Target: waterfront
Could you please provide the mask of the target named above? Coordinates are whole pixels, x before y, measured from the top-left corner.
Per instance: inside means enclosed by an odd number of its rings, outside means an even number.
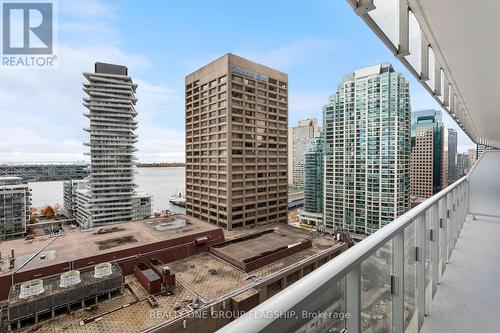
[[[136,184],[138,185],[137,191],[141,192],[145,192],[152,195],[152,207],[154,211],[159,211],[167,209],[172,211],[181,212],[185,212],[184,208],[177,206],[171,204],[168,200],[171,195],[175,193],[181,192],[185,194],[185,167],[155,167],[153,168],[137,168],[137,173],[135,177]],[[63,205],[63,181],[58,181],[54,182],[48,182],[28,183],[32,192],[32,207],[42,207],[47,204],[52,205]]]

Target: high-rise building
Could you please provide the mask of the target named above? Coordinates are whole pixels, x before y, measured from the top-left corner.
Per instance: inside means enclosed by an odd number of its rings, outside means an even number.
[[[30,196],[30,190],[27,183],[25,183],[21,177],[9,177],[0,177],[0,240],[4,240],[9,238],[20,237],[24,236],[26,230],[26,226],[29,221],[31,201]]]
[[[319,131],[317,119],[306,119],[298,122],[297,126],[290,129],[292,132],[292,140],[289,144],[289,151],[291,151],[292,161],[292,185],[296,187],[304,187],[304,155],[309,141],[314,138]]]
[[[136,185],[134,184],[135,144],[138,136],[134,133],[137,127],[135,104],[137,100],[135,96],[137,86],[128,75],[127,67],[113,64],[95,63],[95,73],[82,73],[88,81],[83,84],[83,90],[90,96],[84,99],[84,104],[90,111],[83,114],[90,119],[90,127],[85,129],[90,133],[90,141],[84,145],[90,146],[90,173],[88,179],[88,189],[84,196],[86,203],[81,207],[85,207],[89,210],[77,215],[77,220],[82,227],[116,222],[131,221],[133,217],[133,204],[132,199]],[[81,214],[86,215],[85,219],[81,218]]]
[[[412,140],[411,167],[411,195],[420,198],[427,198],[440,191],[447,186],[448,178],[448,133],[442,122],[439,121],[440,117],[433,115],[424,115],[417,117],[412,125]]]
[[[288,75],[281,72],[232,54],[226,54],[198,70],[188,75],[185,80],[186,98],[186,210],[187,214],[208,222],[230,229],[235,227],[267,222],[287,222],[288,189],[287,174],[287,159]]]
[[[477,150],[473,148],[469,149],[468,150],[468,169],[470,170],[473,166],[475,163],[477,159]]]
[[[443,113],[439,110],[431,109],[425,109],[423,110],[412,111],[411,114],[411,124],[415,124],[417,120],[417,118],[425,116],[433,116],[435,117],[437,122],[439,123],[443,123],[442,114]],[[413,132],[412,135],[414,134]]]
[[[70,217],[76,217],[77,204],[76,200],[77,194],[77,190],[85,189],[88,185],[88,181],[83,179],[84,180],[73,180],[63,181],[63,189],[64,209]]]
[[[311,139],[308,144],[304,156],[304,208],[298,210],[299,217],[302,223],[311,225],[320,226],[322,225],[323,210],[323,167],[324,169],[323,159],[324,143],[322,133],[318,133],[315,138]]]
[[[457,154],[457,130],[449,128],[448,131],[448,182],[454,182],[458,179]]]
[[[468,153],[458,153],[457,156],[457,161],[459,177],[463,177],[464,175],[468,174],[469,170],[469,157]]]
[[[395,72],[391,64],[381,64],[355,70],[344,77],[335,94],[331,95],[328,102],[324,107],[325,169],[324,182],[325,189],[324,210],[324,222],[326,231],[342,227],[351,233],[370,234],[387,224],[408,210],[410,206],[410,155],[411,151],[410,132],[410,107],[409,84],[402,74]]]

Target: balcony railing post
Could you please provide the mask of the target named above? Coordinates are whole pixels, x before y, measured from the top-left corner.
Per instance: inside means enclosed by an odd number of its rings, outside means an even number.
[[[394,332],[404,333],[404,230],[402,230],[394,236],[393,243],[394,272],[395,278],[396,276],[395,282],[396,281],[393,292],[393,320]]]
[[[437,286],[440,281],[442,271],[440,263],[439,249],[440,243],[440,235],[442,231],[439,225],[439,202],[436,202],[431,208],[430,214],[431,220],[431,229],[432,235],[430,245],[431,243],[431,251],[432,273],[431,272],[432,280],[432,296],[434,296],[437,290]]]
[[[451,255],[453,247],[453,226],[452,213],[453,215],[452,206],[453,202],[452,197],[452,192],[451,192],[446,195],[447,209],[447,219],[446,217],[447,223],[447,261],[448,263],[451,256]]]
[[[416,224],[416,244],[417,248],[416,253],[416,275],[417,291],[417,295],[416,302],[417,300],[418,318],[418,328],[420,329],[423,324],[425,311],[425,252],[426,254],[425,248],[426,230],[425,229],[426,220],[425,222],[426,214],[424,213],[417,219]]]
[[[453,228],[452,231],[453,231],[452,236],[453,241],[452,246],[452,252],[455,247],[458,231],[458,222],[457,215],[458,209],[457,205],[458,199],[457,201],[458,194],[458,190],[456,187],[452,192],[452,216],[451,214]]]
[[[345,292],[346,314],[349,314],[348,319],[346,315],[346,324],[347,332],[352,333],[357,333],[361,332],[361,266],[360,264],[348,273],[347,274],[345,280]]]
[[[441,276],[445,269],[446,269],[446,265],[448,261],[448,247],[447,242],[448,244],[447,219],[447,196],[441,199],[439,203],[440,209],[439,221],[440,225],[441,245],[440,257],[441,261]]]
[[[463,205],[464,207],[463,200],[463,183],[458,186],[458,187],[457,210],[458,217],[457,218],[458,225],[457,238],[458,240],[458,237],[462,228],[463,220]]]

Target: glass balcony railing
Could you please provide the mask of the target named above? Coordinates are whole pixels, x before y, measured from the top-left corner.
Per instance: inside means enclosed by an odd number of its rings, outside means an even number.
[[[345,328],[350,332],[402,332],[411,327],[416,329],[422,324],[425,311],[426,297],[429,301],[435,292],[464,220],[468,207],[468,179],[464,177],[451,186],[400,217],[328,263],[253,310],[245,316],[223,328],[221,332],[311,332],[340,332]]]
[[[500,181],[494,175],[500,164],[500,151],[487,151],[481,158],[469,174],[406,213],[343,253],[223,328],[218,332],[418,332],[431,308],[431,303],[441,281],[467,215],[500,216],[500,208],[494,203],[500,199]]]

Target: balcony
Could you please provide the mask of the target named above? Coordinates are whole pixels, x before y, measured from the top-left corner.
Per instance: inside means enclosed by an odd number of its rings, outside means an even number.
[[[469,174],[408,212],[351,248],[223,328],[218,332],[460,332],[495,332],[500,326],[500,319],[497,314],[500,292],[497,287],[500,276],[500,251],[497,246],[500,228],[500,180],[497,176],[500,165],[500,150],[485,151]]]

